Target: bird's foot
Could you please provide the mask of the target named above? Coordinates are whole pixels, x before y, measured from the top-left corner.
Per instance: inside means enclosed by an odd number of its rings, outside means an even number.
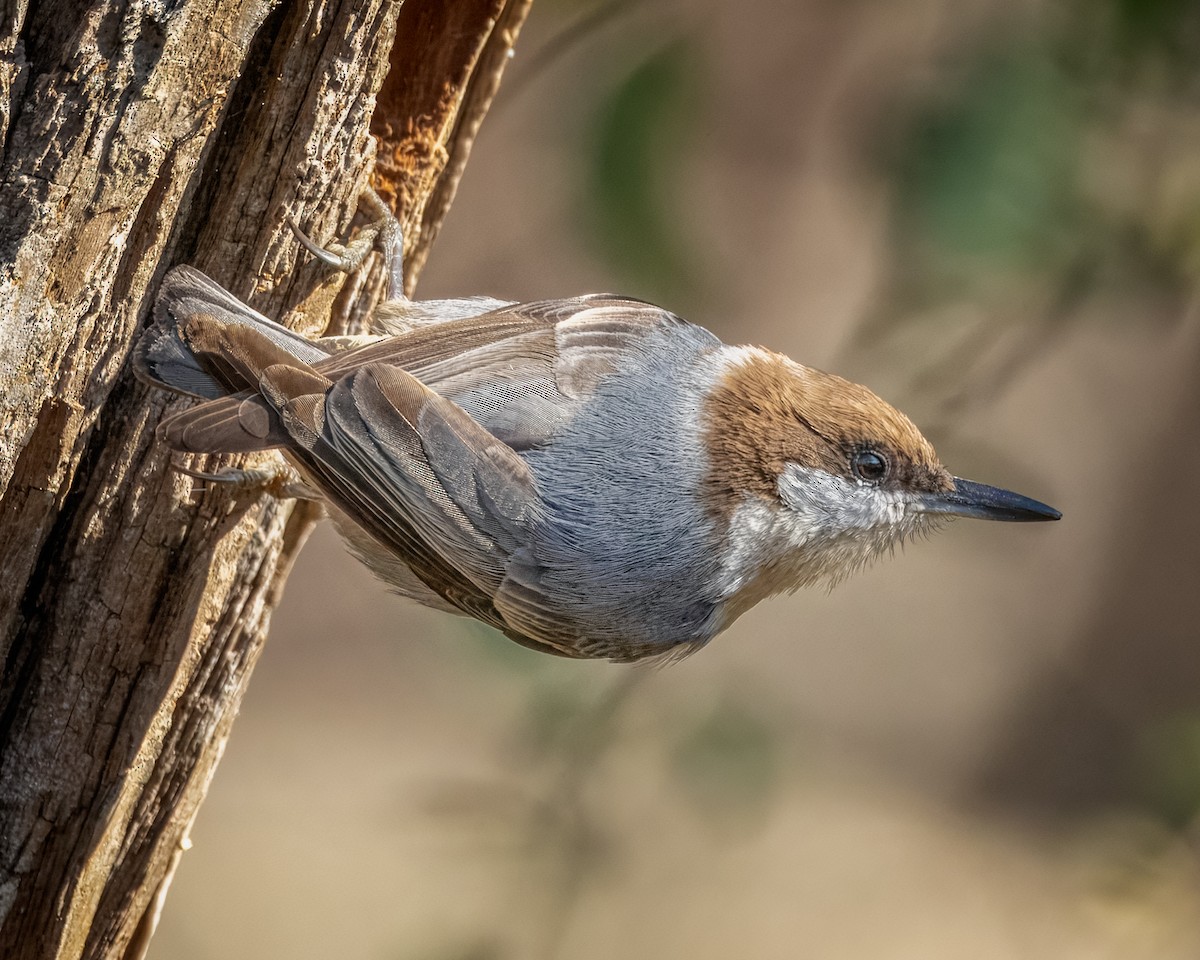
[[[303,247],[319,261],[334,269],[348,273],[359,268],[374,249],[379,249],[383,255],[388,273],[388,300],[404,300],[403,247],[403,233],[399,221],[374,189],[368,187],[360,197],[360,206],[373,218],[362,230],[357,238],[348,244],[333,243],[323,247],[311,239],[289,215],[286,221]]]
[[[172,463],[173,469],[202,482],[220,485],[234,491],[255,496],[265,494],[281,499],[323,500],[322,494],[306,483],[296,470],[282,462],[264,468],[238,468],[228,467],[211,472],[197,470],[176,461]]]

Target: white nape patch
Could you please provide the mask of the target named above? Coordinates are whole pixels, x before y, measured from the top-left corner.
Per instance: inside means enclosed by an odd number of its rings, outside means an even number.
[[[833,585],[915,533],[930,530],[937,523],[903,492],[885,489],[830,474],[822,470],[789,463],[778,480],[778,502],[755,498],[746,500],[735,511],[730,524],[729,546],[723,563],[720,586],[727,605],[726,624],[759,601],[771,595],[819,583]]]
[[[745,345],[738,346],[722,345],[717,355],[727,370],[734,367],[744,366],[754,360],[774,362],[780,357],[760,347]]]

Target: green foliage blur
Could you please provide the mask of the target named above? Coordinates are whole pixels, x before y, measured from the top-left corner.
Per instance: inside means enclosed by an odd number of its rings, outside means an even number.
[[[696,253],[688,233],[687,199],[679,189],[677,172],[684,166],[702,118],[700,105],[704,97],[702,65],[697,48],[681,36],[654,50],[615,85],[595,107],[591,121],[590,149],[584,153],[584,218],[586,233],[597,253],[623,278],[627,287],[656,302],[675,302],[699,283]]]
[[[1196,30],[1197,7],[1172,0],[1148,3],[1116,0],[1106,12],[1104,3],[1077,3],[1060,12],[1058,23],[1015,24],[1005,35],[983,39],[985,47],[964,58],[957,87],[911,107],[890,159],[896,190],[896,232],[908,242],[896,244],[908,303],[959,294],[986,295],[988,275],[1024,276],[1032,280],[1070,276],[1081,264],[1128,265],[1118,279],[1175,289],[1196,279],[1200,265],[1200,197],[1193,177],[1189,201],[1181,206],[1154,203],[1155,196],[1194,165],[1188,155],[1171,155],[1170,135],[1194,111],[1200,65],[1180,40]],[[1111,149],[1133,123],[1150,124],[1124,155]],[[1165,99],[1177,108],[1146,119],[1143,111]],[[1091,272],[1089,282],[1104,284],[1108,271]]]

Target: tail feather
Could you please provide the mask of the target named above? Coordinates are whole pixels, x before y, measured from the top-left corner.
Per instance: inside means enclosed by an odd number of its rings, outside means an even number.
[[[163,420],[156,430],[157,437],[173,449],[188,453],[247,453],[283,447],[288,443],[289,436],[276,411],[259,394],[240,394],[208,401],[179,412]]]
[[[188,266],[178,266],[166,275],[154,307],[151,325],[141,336],[133,354],[133,365],[136,375],[145,382],[175,392],[212,400],[228,395],[232,390],[200,361],[187,337],[188,321],[201,316],[220,326],[246,327],[261,335],[287,354],[307,364],[319,362],[330,354],[305,338],[253,310],[198,270]]]
[[[132,356],[136,376],[152,385],[207,401],[167,418],[158,426],[158,437],[174,449],[194,453],[242,453],[284,446],[290,438],[275,407],[260,393],[260,377],[267,367],[291,367],[310,372],[312,364],[327,359],[331,353],[250,308],[203,274],[191,267],[180,266],[167,273],[159,293],[150,326],[143,332]]]

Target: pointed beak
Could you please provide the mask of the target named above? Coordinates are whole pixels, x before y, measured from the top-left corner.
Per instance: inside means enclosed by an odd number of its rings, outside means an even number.
[[[929,494],[922,499],[922,507],[925,512],[1000,521],[1044,521],[1061,519],[1061,513],[1048,505],[1007,490],[955,477],[953,490]]]

